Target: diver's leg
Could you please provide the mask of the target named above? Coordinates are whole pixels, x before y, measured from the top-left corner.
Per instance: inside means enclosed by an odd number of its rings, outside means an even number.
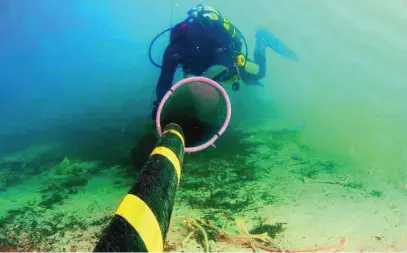
[[[246,84],[251,85],[259,85],[264,86],[258,81],[266,76],[266,55],[265,51],[266,49],[266,45],[263,40],[260,40],[256,38],[256,42],[255,47],[253,60],[251,59],[246,59],[246,61],[245,65],[241,70],[241,77]]]
[[[259,72],[258,74],[259,78],[263,78],[266,74],[266,47],[270,47],[268,42],[265,37],[265,32],[259,31],[257,32],[256,33],[256,40],[254,52],[254,61],[259,67]]]
[[[278,38],[270,32],[267,30],[262,29],[264,30],[258,30],[256,33],[256,46],[258,43],[260,51],[261,50],[265,50],[268,46],[270,48],[278,54],[282,55],[281,56],[289,58],[289,59],[297,61],[298,57],[296,53],[289,48]]]
[[[298,55],[290,49],[280,40],[275,36],[266,30],[258,30],[256,33],[256,41],[254,53],[253,61],[247,59],[245,66],[241,75],[244,82],[249,85],[253,84],[258,85],[260,79],[264,78],[266,74],[266,48],[270,48],[277,53],[285,57],[289,58],[293,60],[298,60]]]
[[[256,41],[254,53],[254,63],[258,65],[259,69],[258,73],[257,75],[259,79],[264,78],[266,74],[266,57],[265,48],[266,48],[265,44],[257,39],[256,40]]]
[[[266,59],[260,55],[255,55],[254,60],[247,59],[244,67],[239,68],[240,70],[240,76],[243,81],[246,85],[249,85],[264,86],[261,82],[260,84],[260,79],[264,78],[265,76],[266,63]]]
[[[256,40],[254,54],[254,62],[247,59],[247,66],[251,69],[255,69],[254,73],[247,68],[246,67],[246,72],[249,72],[253,78],[254,75],[258,81],[259,80],[265,77],[267,64],[266,57],[266,48],[271,48],[278,53],[284,56],[288,57],[292,59],[297,59],[296,54],[285,46],[281,41],[269,32],[265,30],[260,30],[256,32]]]
[[[242,74],[243,80],[248,84],[255,84],[257,85],[259,80],[265,77],[266,73],[266,51],[267,45],[264,39],[256,34],[256,40],[253,60],[249,59],[246,59],[246,63]]]

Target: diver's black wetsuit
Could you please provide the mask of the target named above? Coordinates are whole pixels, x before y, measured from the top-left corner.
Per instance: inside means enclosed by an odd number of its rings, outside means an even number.
[[[203,25],[202,22],[194,21],[191,22],[185,21],[178,24],[172,29],[170,37],[170,43],[167,47],[164,54],[161,71],[156,90],[157,103],[161,100],[167,91],[171,88],[176,70],[178,65],[182,65],[184,73],[199,76],[203,74],[209,67],[216,65],[224,65],[229,70],[224,77],[220,81],[229,79],[238,73],[236,68],[239,68],[239,76],[245,83],[249,84],[257,81],[265,76],[266,59],[264,54],[254,53],[254,61],[258,66],[258,71],[254,74],[249,73],[242,67],[237,67],[236,62],[236,55],[241,54],[242,44],[240,35],[233,38],[226,32],[222,25],[217,22],[208,20]]]

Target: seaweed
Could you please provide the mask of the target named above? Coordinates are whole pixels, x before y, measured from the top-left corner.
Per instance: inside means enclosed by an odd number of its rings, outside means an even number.
[[[373,197],[380,198],[383,196],[383,192],[375,190],[371,190],[368,194]]]
[[[41,206],[47,208],[52,208],[53,206],[62,202],[66,199],[67,199],[67,196],[65,196],[59,193],[55,192],[50,195],[42,195],[42,201],[38,204]]]
[[[362,183],[349,182],[344,184],[343,183],[343,187],[357,190],[362,190],[364,186],[363,185]]]
[[[62,186],[60,184],[54,183],[52,183],[46,187],[38,192],[42,193],[59,192],[63,191],[64,190]]]
[[[88,226],[89,225],[81,220],[80,220],[76,217],[72,215],[72,216],[69,217],[68,222],[64,224],[63,229],[64,230],[76,230],[80,229],[81,230],[85,230]]]
[[[321,172],[325,172],[329,174],[334,174],[336,171],[336,166],[333,162],[329,161],[325,161],[317,160],[318,161],[310,165],[310,161],[302,164],[306,164],[306,166],[299,169],[293,170],[290,171],[298,175],[300,180],[302,180],[305,178],[313,179]]]
[[[300,154],[298,153],[294,153],[290,156],[291,160],[298,161],[298,162],[303,161],[303,160]]]
[[[91,163],[83,163],[70,160],[68,158],[64,158],[62,162],[56,166],[55,165],[51,171],[51,173],[55,176],[50,179],[50,184],[45,186],[41,191],[40,189],[41,197],[41,201],[39,205],[46,208],[52,208],[54,205],[62,203],[65,199],[69,198],[69,195],[77,193],[79,188],[86,186],[88,184],[89,172],[89,168],[91,168],[95,165]]]
[[[21,207],[21,209],[16,209],[8,210],[7,213],[9,216],[14,217],[19,216],[23,214],[24,214],[25,210],[24,211]]]
[[[296,138],[298,132],[293,130],[282,130],[270,131],[267,133],[271,141],[267,142],[261,138],[253,138],[252,133],[239,131],[234,129],[229,129],[216,144],[216,148],[210,148],[201,152],[191,154],[184,162],[183,175],[181,179],[181,187],[177,195],[180,202],[184,202],[186,205],[203,210],[205,216],[212,213],[230,220],[235,216],[250,210],[256,209],[261,205],[275,203],[277,199],[275,195],[270,194],[269,188],[267,192],[259,191],[259,185],[252,184],[260,178],[267,177],[270,175],[265,170],[257,165],[258,159],[253,159],[258,157],[262,160],[275,164],[283,164],[285,161],[278,158],[278,154],[281,149],[285,148],[288,139]],[[309,171],[308,176],[313,172]]]
[[[23,217],[24,214],[31,211],[33,209],[29,207],[27,208],[23,207],[21,208],[8,210],[6,213],[6,215],[1,218],[0,221],[0,228],[13,223],[13,221],[21,217]]]
[[[23,177],[21,173],[20,174],[12,171],[6,171],[9,172],[5,175],[3,176],[2,174],[2,183],[1,188],[3,188],[5,192],[6,191],[8,187],[17,185],[18,184],[22,182],[24,178]]]
[[[111,215],[107,215],[95,220],[89,223],[89,225],[94,226],[98,226],[103,225],[109,222],[112,218],[112,216]]]
[[[325,172],[329,174],[333,174],[337,171],[337,167],[335,163],[331,161],[327,161],[317,160],[316,164],[315,162],[315,166],[316,166]]]
[[[282,226],[286,223],[267,224],[259,223],[257,226],[250,230],[250,233],[253,234],[260,234],[267,233],[267,234],[270,238],[274,238],[278,235],[277,234],[281,233],[286,229]]]
[[[304,178],[308,178],[312,179],[316,177],[319,173],[320,172],[317,168],[310,166],[306,166],[308,167],[304,167],[297,170],[292,170],[290,171],[298,176],[298,179],[303,180]]]
[[[274,195],[269,192],[264,192],[260,194],[260,197],[263,203],[269,205],[271,205],[277,202],[278,200],[277,196]]]
[[[31,251],[37,243],[34,235],[38,229],[33,229],[30,227],[36,227],[38,224],[31,222],[32,223],[27,222],[27,217],[30,215],[36,214],[35,210],[29,206],[25,206],[18,209],[8,210],[7,214],[0,221],[0,227],[2,230],[5,237],[1,239],[0,247],[1,251],[8,251],[12,250],[21,249],[18,251]],[[30,234],[26,233],[30,230]]]
[[[44,226],[40,228],[39,231],[43,237],[44,235],[45,237],[50,236],[54,234],[54,230],[53,232],[52,229],[48,227],[44,227]]]
[[[86,186],[88,182],[88,179],[84,177],[70,177],[61,182],[61,186],[63,187],[70,188],[81,186]]]
[[[259,178],[256,172],[252,170],[255,168],[255,163],[248,164],[242,163],[234,162],[235,168],[235,178],[238,180],[242,181],[243,178],[245,182],[254,181]]]
[[[215,206],[215,208],[219,209],[228,210],[232,210],[237,213],[237,212],[241,212],[249,208],[251,204],[255,203],[254,202],[254,198],[252,196],[248,195],[248,196],[241,198],[237,197],[233,198],[212,198],[212,201],[209,197],[207,200],[207,205],[211,205]]]

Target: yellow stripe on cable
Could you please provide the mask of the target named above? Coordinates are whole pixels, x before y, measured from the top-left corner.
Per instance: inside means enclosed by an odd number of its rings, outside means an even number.
[[[127,194],[123,200],[115,213],[126,219],[129,224],[137,231],[144,243],[149,253],[150,252],[163,252],[163,236],[161,232],[159,224],[154,214],[151,210],[143,200],[136,196],[131,194]]]
[[[170,133],[172,133],[176,135],[181,139],[183,146],[185,146],[185,142],[183,137],[178,131],[171,129],[164,131],[163,134]]]
[[[176,155],[171,149],[161,146],[156,148],[155,148],[151,154],[151,155],[155,155],[156,154],[161,155],[167,158],[172,164],[174,168],[177,175],[178,186],[180,182],[181,171],[181,167],[180,162]]]

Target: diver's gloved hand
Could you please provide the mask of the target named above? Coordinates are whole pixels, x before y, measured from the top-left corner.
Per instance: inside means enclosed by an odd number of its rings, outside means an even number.
[[[159,104],[158,101],[154,101],[153,104],[151,116],[152,120],[155,120],[156,118],[156,116]]]

